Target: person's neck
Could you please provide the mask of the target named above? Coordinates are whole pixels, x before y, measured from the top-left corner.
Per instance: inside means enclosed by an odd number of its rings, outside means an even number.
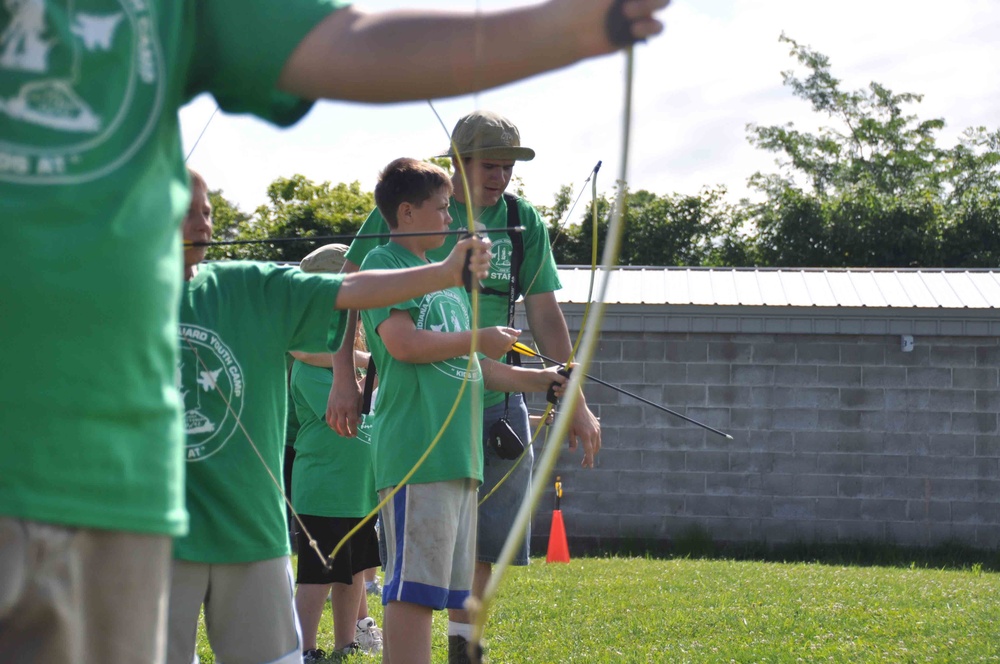
[[[184,268],[184,278],[185,282],[192,280],[198,272],[198,264],[194,264],[188,265],[186,264]]]
[[[392,232],[390,241],[402,247],[422,260],[426,261],[426,250],[420,246],[420,241],[423,237],[401,237],[396,235],[396,233],[404,233],[405,231],[399,229]]]
[[[464,194],[464,189],[460,178],[458,181],[454,183],[452,196],[463,210],[466,208],[466,202]],[[478,206],[473,203],[472,208],[474,217],[478,218],[484,209],[482,206]]]

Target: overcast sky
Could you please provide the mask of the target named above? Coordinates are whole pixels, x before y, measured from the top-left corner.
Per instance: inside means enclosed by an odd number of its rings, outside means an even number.
[[[923,118],[942,117],[948,122],[942,139],[950,145],[966,126],[1000,128],[1000,0],[840,0],[834,3],[797,0],[676,0],[663,15],[667,33],[636,50],[633,133],[629,185],[661,194],[697,192],[703,186],[725,184],[734,199],[746,193],[745,180],[757,170],[773,171],[775,156],[753,149],[746,141],[746,124],[795,124],[814,129],[821,120],[781,85],[781,71],[797,66],[777,38],[783,33],[831,57],[833,72],[849,90],[877,81],[897,92],[923,93],[924,101],[910,110]],[[443,152],[448,140],[426,102],[383,106],[321,102],[293,128],[281,131],[252,118],[219,114],[210,122],[189,163],[247,212],[266,201],[266,186],[277,177],[301,173],[316,181],[359,182],[372,190],[380,168],[397,156],[424,158]],[[435,102],[449,130],[460,116],[478,108],[504,113],[519,126],[523,144],[536,150],[537,157],[514,168],[532,202],[550,206],[560,185],[571,184],[577,191],[596,161],[603,160],[598,190],[610,193],[619,167],[624,57],[617,54],[474,96]],[[216,109],[213,99],[202,95],[180,112],[186,154]],[[409,3],[372,0],[357,4],[374,10],[400,6],[475,9],[475,1],[419,0]],[[510,0],[478,0],[483,10],[521,4]]]

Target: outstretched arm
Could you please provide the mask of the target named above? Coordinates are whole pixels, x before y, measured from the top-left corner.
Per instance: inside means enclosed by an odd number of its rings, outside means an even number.
[[[510,365],[488,358],[481,360],[485,387],[492,390],[508,392],[546,392],[554,383],[556,387],[555,391],[556,397],[562,397],[564,387],[567,381],[566,377],[557,373],[559,367],[551,367],[543,369],[531,369]]]
[[[489,241],[474,237],[459,241],[445,260],[439,263],[431,263],[418,267],[395,270],[372,270],[345,275],[337,295],[336,308],[353,310],[383,308],[421,296],[428,293],[463,285],[463,268],[467,263],[472,274],[480,279],[487,277],[490,259]]]
[[[397,10],[369,14],[351,6],[332,13],[305,37],[287,61],[277,84],[281,90],[309,99],[327,98],[369,102],[389,102],[445,97],[486,89],[572,64],[585,58],[609,53],[618,48],[609,41],[604,24],[614,0],[551,0],[533,6],[488,12]],[[667,6],[670,0],[626,0],[622,12],[630,25],[632,38],[643,39],[661,33],[662,25],[653,14]]]

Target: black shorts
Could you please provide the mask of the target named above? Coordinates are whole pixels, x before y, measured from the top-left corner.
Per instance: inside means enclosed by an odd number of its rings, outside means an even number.
[[[304,532],[297,532],[298,548],[297,584],[324,584],[337,583],[352,584],[352,576],[369,568],[380,566],[379,548],[374,519],[373,519],[350,538],[339,551],[329,570],[325,569],[315,551],[309,545],[309,541]],[[321,551],[328,556],[340,540],[361,521],[361,518],[327,517],[299,515],[305,526],[315,539]]]

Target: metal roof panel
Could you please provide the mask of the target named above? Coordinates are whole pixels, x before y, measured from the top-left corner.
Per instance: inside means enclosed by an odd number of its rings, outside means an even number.
[[[973,290],[982,300],[976,300],[976,306],[987,308],[1000,305],[1000,276],[996,273],[967,272],[964,274],[968,277],[969,289],[963,291],[971,294]]]
[[[912,306],[919,308],[934,308],[938,307],[938,303],[926,285],[920,273],[914,272],[897,271],[895,273],[902,288],[905,292],[912,303]]]
[[[742,275],[738,275],[733,271],[734,282],[739,302],[743,305],[752,306],[760,306],[764,304],[764,299],[760,287],[759,278],[759,271],[755,271]]]
[[[850,274],[845,272],[825,270],[823,273],[829,285],[838,306],[846,306],[855,307],[866,306],[854,285]]]
[[[921,275],[925,285],[939,307],[952,308],[963,308],[967,306],[959,296],[952,284],[956,278],[960,278],[961,274],[953,274],[946,278],[945,274],[941,272],[922,272]]]
[[[608,303],[635,304],[661,304],[711,306],[864,307],[879,308],[966,308],[989,309],[1000,308],[1000,271],[972,270],[775,269],[637,268],[613,268],[607,296]],[[559,276],[564,288],[556,294],[560,302],[586,303],[590,279],[589,267],[559,267]],[[605,273],[599,269],[596,275],[593,299],[597,298]]]

